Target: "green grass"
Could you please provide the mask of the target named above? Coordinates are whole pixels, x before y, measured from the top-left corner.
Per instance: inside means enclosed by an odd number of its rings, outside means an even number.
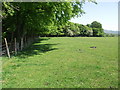
[[[3,88],[108,88],[112,87],[113,88],[117,88],[118,86],[118,38],[116,37],[54,37],[52,38],[44,38],[40,39],[18,55],[13,57],[10,59],[6,58],[8,57],[3,57]],[[98,48],[89,48],[92,46],[96,46]]]

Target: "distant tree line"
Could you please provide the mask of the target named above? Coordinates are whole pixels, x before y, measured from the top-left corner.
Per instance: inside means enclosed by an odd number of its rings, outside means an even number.
[[[50,28],[48,28],[47,32],[41,35],[46,36],[80,36],[95,37],[103,37],[104,35],[104,31],[102,27],[102,24],[96,21],[94,21],[90,24],[85,25],[71,22],[69,22],[65,25],[53,26]]]
[[[119,34],[115,34],[109,33],[104,33],[104,37],[116,37],[120,36]]]

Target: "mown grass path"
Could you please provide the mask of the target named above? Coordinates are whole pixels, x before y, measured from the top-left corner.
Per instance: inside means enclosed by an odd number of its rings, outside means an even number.
[[[51,38],[42,38],[25,50],[18,55],[10,59],[3,57],[3,88],[107,88],[114,87],[112,88],[118,87],[118,38],[116,37],[53,37]],[[93,46],[97,47],[95,48],[89,48]]]

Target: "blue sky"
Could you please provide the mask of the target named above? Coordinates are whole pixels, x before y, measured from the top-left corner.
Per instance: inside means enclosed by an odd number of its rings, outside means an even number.
[[[92,23],[93,21],[97,21],[101,23],[103,27],[103,29],[108,30],[114,30],[114,31],[118,30],[118,0],[113,0],[115,2],[112,2],[112,0],[107,0],[106,2],[103,2],[103,0],[99,0],[98,3],[99,4],[89,3],[87,1],[87,3],[83,5],[83,10],[87,13],[82,15],[84,16],[82,16],[78,18],[76,17],[77,18],[73,18],[69,21],[77,23],[84,24],[84,25]]]

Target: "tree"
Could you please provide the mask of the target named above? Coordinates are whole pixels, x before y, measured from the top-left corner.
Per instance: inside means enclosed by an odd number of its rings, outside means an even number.
[[[104,36],[104,31],[102,27],[102,24],[96,21],[95,21],[93,22],[92,22],[90,27],[92,27],[93,32],[93,36],[100,36],[100,37]]]
[[[102,28],[102,27],[101,23],[97,22],[98,21],[94,21],[91,23],[91,27],[94,28]]]
[[[86,26],[91,27],[91,24],[87,24]]]

